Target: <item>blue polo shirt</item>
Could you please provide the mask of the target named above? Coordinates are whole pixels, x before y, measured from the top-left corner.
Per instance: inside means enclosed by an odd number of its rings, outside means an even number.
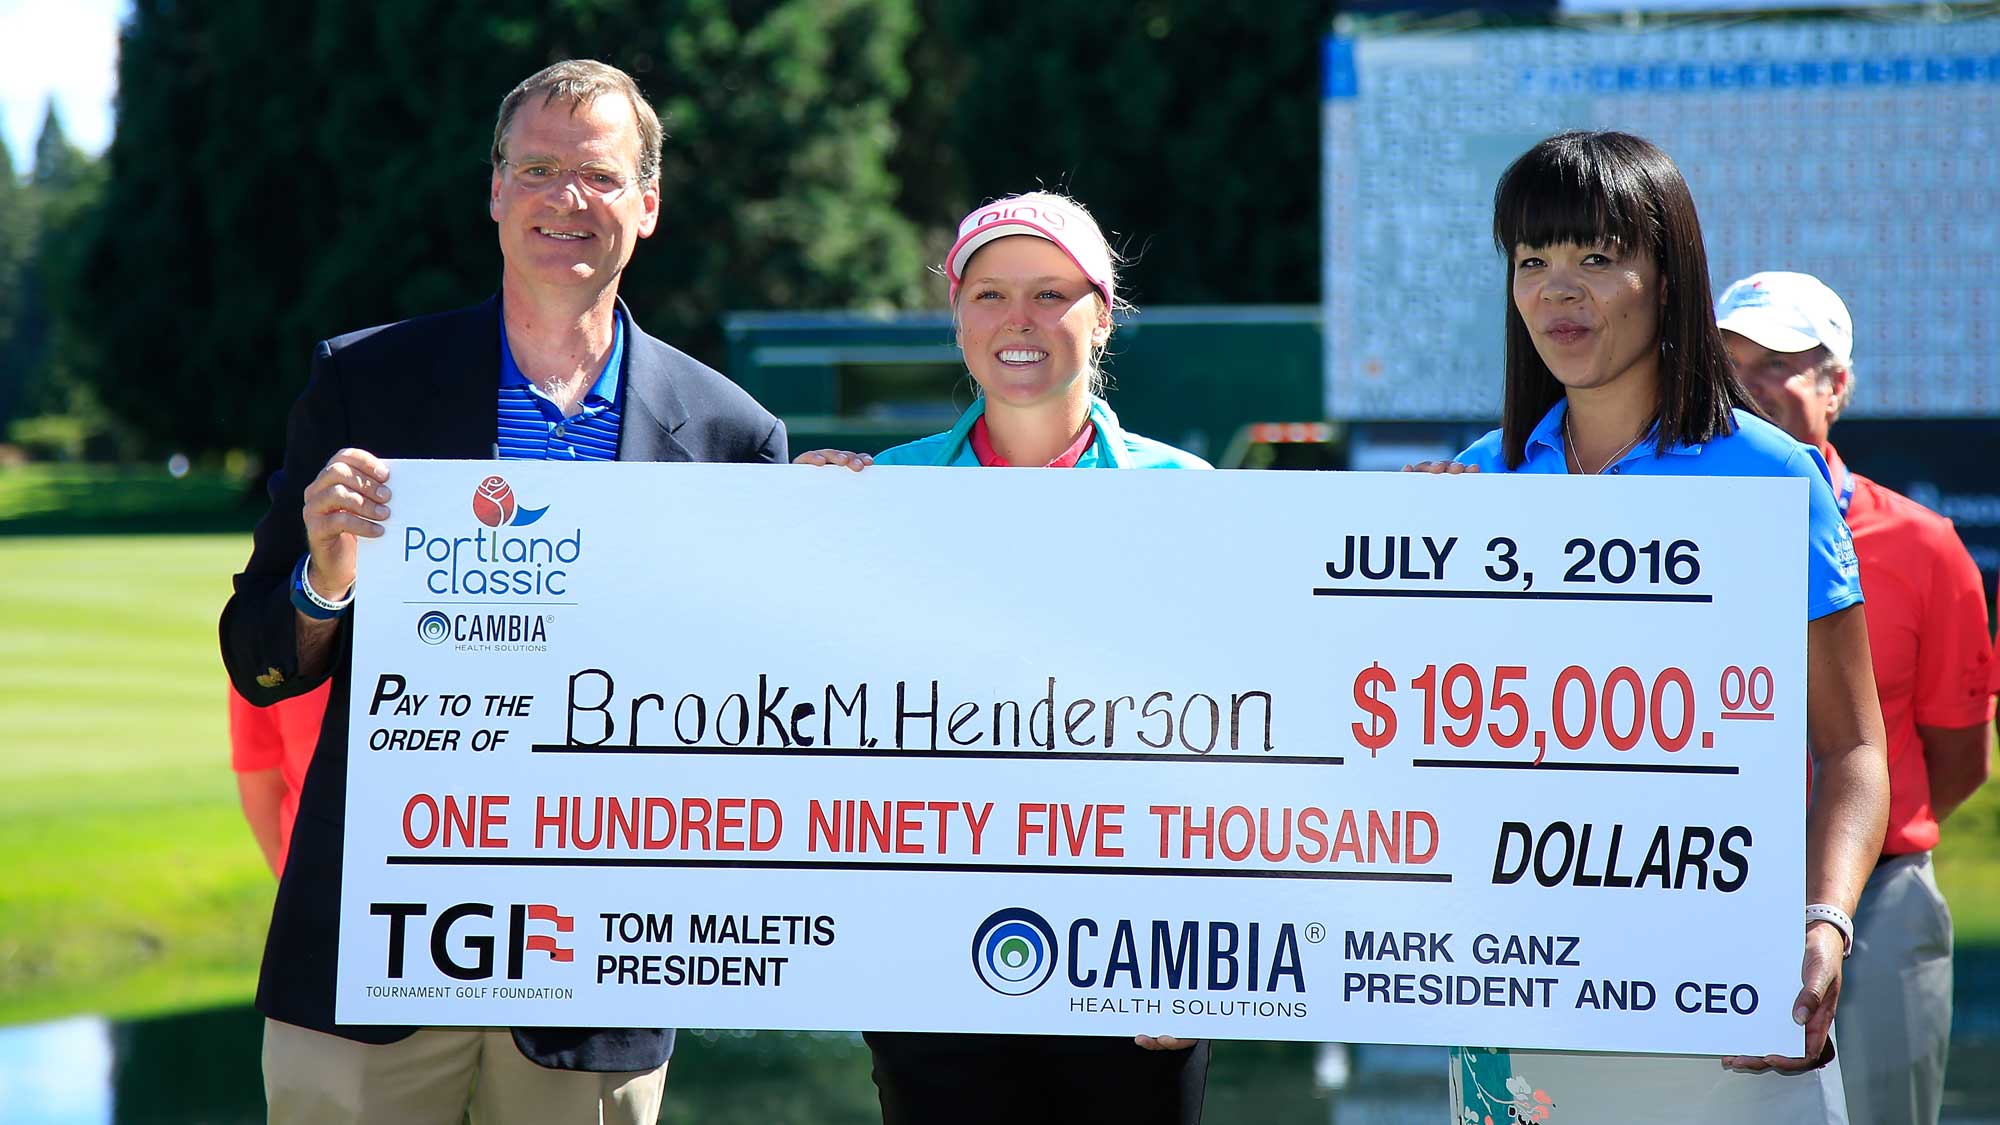
[[[1735,410],[1733,432],[1703,443],[1658,450],[1656,436],[1650,433],[1604,472],[1609,475],[1801,477],[1809,484],[1808,559],[1808,620],[1817,619],[1863,601],[1852,535],[1843,519],[1830,483],[1830,472],[1820,452],[1749,412]],[[1505,467],[1501,429],[1489,432],[1458,456],[1458,462],[1477,466],[1482,472],[1565,473],[1567,468],[1562,436],[1567,400],[1558,402],[1532,431],[1525,444],[1523,462],[1512,471]]]
[[[624,316],[620,310],[614,314],[614,340],[604,368],[581,401],[579,413],[569,416],[519,369],[506,334],[503,314],[500,330],[501,361],[497,399],[497,456],[502,459],[530,460],[615,461],[622,418],[618,400],[625,336]]]

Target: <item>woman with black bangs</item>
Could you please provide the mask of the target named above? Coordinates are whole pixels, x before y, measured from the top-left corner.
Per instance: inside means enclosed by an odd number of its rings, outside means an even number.
[[[1413,466],[1420,471],[1798,477],[1810,482],[1807,727],[1814,777],[1808,809],[1802,987],[1793,1003],[1793,1019],[1806,1028],[1806,1057],[1724,1058],[1730,1071],[1689,1071],[1686,1061],[1650,1056],[1543,1056],[1545,1071],[1576,1076],[1567,1109],[1602,1120],[1613,1090],[1629,1121],[1649,1106],[1672,1111],[1676,1119],[1718,1120],[1698,1112],[1703,1101],[1756,1112],[1756,1121],[1845,1121],[1836,1067],[1823,1070],[1845,954],[1852,944],[1851,914],[1880,849],[1888,807],[1884,744],[1852,547],[1819,453],[1763,420],[1735,378],[1714,320],[1706,257],[1693,201],[1679,170],[1661,150],[1641,138],[1614,132],[1570,132],[1541,141],[1507,168],[1495,191],[1494,237],[1509,266],[1504,423],[1450,462]],[[1566,1090],[1532,1088],[1533,1066],[1522,1053],[1454,1049],[1451,1081],[1478,1118],[1548,1120]],[[1742,1072],[1805,1072],[1807,1076],[1754,1081]]]

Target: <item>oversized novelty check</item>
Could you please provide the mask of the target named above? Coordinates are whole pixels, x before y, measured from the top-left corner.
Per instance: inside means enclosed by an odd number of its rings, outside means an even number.
[[[393,520],[360,558],[337,1015],[345,1023],[927,1030],[1518,1045],[1700,1053],[1803,1053],[1790,1013],[1802,954],[1806,489],[1802,481],[1252,473],[842,470],[778,466],[395,462]]]

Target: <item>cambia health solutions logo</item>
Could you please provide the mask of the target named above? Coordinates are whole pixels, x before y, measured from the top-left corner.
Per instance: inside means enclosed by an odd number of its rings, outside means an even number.
[[[471,504],[474,517],[487,527],[524,526],[535,523],[549,510],[548,506],[535,509],[519,508],[511,486],[504,478],[496,474],[485,477],[475,489]]]
[[[1042,987],[1052,976],[1058,958],[1055,934],[1045,919],[1032,910],[1017,907],[999,910],[988,916],[977,928],[972,943],[972,963],[981,981],[993,991],[1010,996],[1027,995]]]
[[[426,644],[437,645],[453,638],[453,623],[450,616],[437,610],[426,611],[419,617],[416,628],[419,638]]]

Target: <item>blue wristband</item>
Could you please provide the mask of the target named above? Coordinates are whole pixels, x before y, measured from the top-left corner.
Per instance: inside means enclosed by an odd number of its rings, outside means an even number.
[[[293,571],[290,592],[290,601],[299,612],[314,620],[332,620],[337,618],[352,605],[353,595],[351,589],[344,598],[337,602],[326,599],[311,587],[306,574],[310,559],[308,554],[301,557]]]

